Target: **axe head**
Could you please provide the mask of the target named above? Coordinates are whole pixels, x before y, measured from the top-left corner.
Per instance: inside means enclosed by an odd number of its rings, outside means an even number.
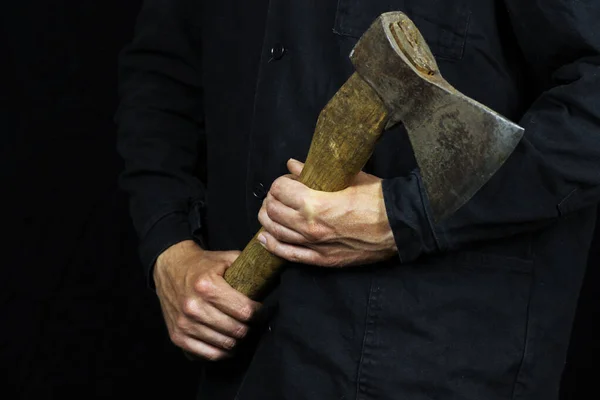
[[[511,154],[523,136],[524,129],[485,106],[459,92],[443,79],[440,73],[434,57],[418,29],[406,15],[400,12],[389,12],[381,15],[363,35],[353,50],[350,57],[357,72],[377,93],[387,108],[390,116],[388,128],[399,122],[403,123],[409,136],[416,159],[420,169],[435,222],[444,219],[470,200],[475,193],[492,177]]]

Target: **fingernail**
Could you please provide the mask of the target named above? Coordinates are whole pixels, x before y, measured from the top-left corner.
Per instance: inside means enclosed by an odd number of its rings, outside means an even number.
[[[266,237],[262,234],[260,234],[257,239],[258,239],[259,242],[264,246],[266,245],[267,241]]]

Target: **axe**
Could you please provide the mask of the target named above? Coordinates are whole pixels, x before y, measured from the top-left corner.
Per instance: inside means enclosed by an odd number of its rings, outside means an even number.
[[[320,113],[306,161],[299,180],[311,189],[331,192],[343,190],[362,169],[372,154],[376,143],[382,132],[400,122],[405,126],[420,170],[435,223],[449,216],[467,202],[505,162],[523,136],[524,130],[487,107],[464,95],[451,86],[441,75],[434,57],[418,29],[406,15],[400,12],[390,12],[381,15],[362,36],[349,56],[356,71],[338,91]],[[225,279],[234,288],[253,299],[262,298],[285,261],[268,252],[257,240],[260,230],[248,244],[240,256],[225,273]]]

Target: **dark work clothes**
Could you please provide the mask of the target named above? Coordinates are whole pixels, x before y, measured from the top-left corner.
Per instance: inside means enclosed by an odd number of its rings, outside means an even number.
[[[121,104],[117,117],[120,131],[119,149],[126,162],[121,185],[131,194],[131,212],[141,240],[141,257],[149,272],[160,251],[181,240],[194,239],[210,250],[242,249],[259,227],[257,214],[270,183],[285,172],[285,162],[291,157],[305,159],[319,111],[354,70],[347,57],[358,38],[381,11],[405,11],[421,30],[437,59],[443,76],[459,90],[524,126],[525,138],[505,165],[467,205],[441,224],[432,224],[422,181],[405,132],[399,127],[385,134],[365,170],[382,178],[386,206],[399,251],[396,259],[378,265],[334,271],[299,265],[286,267],[276,293],[267,300],[275,309],[239,390],[237,399],[555,399],[600,195],[600,40],[595,23],[600,20],[600,4],[591,1],[391,0],[222,1],[148,0],[140,14],[135,38],[120,60]],[[205,394],[216,390],[217,372],[228,371],[224,364],[206,371]]]

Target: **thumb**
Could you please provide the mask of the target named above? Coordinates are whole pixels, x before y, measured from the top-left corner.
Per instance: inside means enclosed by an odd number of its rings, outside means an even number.
[[[287,165],[288,170],[291,174],[295,175],[300,176],[304,166],[304,163],[301,162],[292,158],[288,160]]]
[[[229,268],[237,259],[241,254],[241,251],[235,250],[231,251],[223,252],[224,258],[227,264],[227,268]]]

